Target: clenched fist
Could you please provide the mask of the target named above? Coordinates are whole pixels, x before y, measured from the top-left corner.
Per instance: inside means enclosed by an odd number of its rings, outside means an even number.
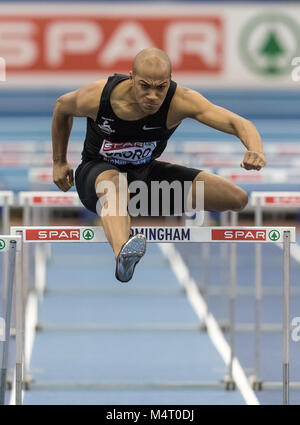
[[[62,162],[54,162],[53,167],[53,179],[54,183],[58,186],[58,188],[65,192],[69,190],[74,184],[73,170],[70,164],[66,162],[60,163]]]
[[[241,167],[246,169],[247,170],[258,170],[258,171],[266,165],[265,155],[264,152],[248,151],[244,154],[244,158],[240,165]]]

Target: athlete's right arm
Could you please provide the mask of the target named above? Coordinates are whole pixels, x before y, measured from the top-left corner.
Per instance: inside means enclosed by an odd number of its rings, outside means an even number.
[[[75,91],[66,94],[57,99],[54,109],[52,121],[52,139],[53,161],[53,181],[63,192],[67,191],[74,185],[73,171],[71,166],[67,161],[67,148],[73,122],[73,117],[89,117],[95,120],[97,115],[101,94],[106,81],[100,80],[83,87]]]

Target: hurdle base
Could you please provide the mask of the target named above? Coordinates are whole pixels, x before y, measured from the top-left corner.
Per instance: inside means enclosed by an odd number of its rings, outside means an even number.
[[[28,375],[23,378],[22,387],[23,390],[30,390],[32,384],[35,383],[34,379],[29,375]]]
[[[7,391],[11,391],[13,386],[13,383],[11,377],[7,377],[6,382],[6,389]]]
[[[263,382],[260,380],[254,375],[253,375],[249,377],[249,383],[253,391],[262,391],[263,389]]]
[[[227,375],[228,376],[225,376],[222,382],[224,385],[225,383],[225,390],[228,391],[234,391],[236,388],[236,384],[231,377]]]
[[[224,320],[220,320],[219,322],[218,320],[218,324],[222,332],[229,332],[230,330],[230,326],[228,322],[229,321]],[[207,326],[205,322],[202,322],[200,326],[200,330],[203,332],[207,332]]]

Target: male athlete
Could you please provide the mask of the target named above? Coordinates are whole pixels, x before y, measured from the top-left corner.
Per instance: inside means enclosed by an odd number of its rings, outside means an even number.
[[[223,108],[213,104],[197,92],[177,85],[171,78],[171,63],[166,53],[156,48],[147,48],[136,54],[130,76],[116,74],[105,80],[96,81],[75,91],[63,95],[56,102],[53,115],[52,129],[53,151],[53,181],[63,191],[68,191],[74,183],[72,166],[67,162],[67,147],[74,117],[87,117],[87,128],[81,163],[75,173],[76,188],[83,205],[88,209],[96,213],[97,201],[105,195],[104,209],[110,202],[116,206],[114,214],[100,214],[104,231],[116,257],[116,278],[122,282],[128,282],[132,277],[135,266],[145,252],[146,246],[145,237],[140,233],[130,238],[130,213],[119,214],[120,192],[124,192],[126,201],[129,201],[127,185],[136,180],[143,180],[149,187],[151,181],[167,181],[192,182],[192,203],[196,204],[196,181],[204,182],[204,208],[208,211],[242,210],[248,201],[246,192],[226,179],[200,170],[163,162],[157,160],[166,147],[168,139],[185,118],[191,118],[216,129],[237,136],[247,149],[240,166],[248,170],[260,170],[266,163],[260,135],[251,122]],[[102,182],[111,182],[115,185],[116,191],[103,190]]]

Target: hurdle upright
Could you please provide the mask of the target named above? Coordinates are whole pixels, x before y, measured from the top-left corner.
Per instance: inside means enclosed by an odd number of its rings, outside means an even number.
[[[0,204],[3,208],[2,219],[2,234],[4,235],[9,234],[10,208],[14,203],[14,193],[11,191],[0,191]]]
[[[17,314],[16,321],[17,334],[19,335],[17,346],[16,361],[17,368],[20,370],[22,363],[22,345],[19,344],[22,338],[22,300],[21,275],[21,236],[12,235],[0,235],[0,253],[8,253],[8,261],[7,286],[5,318],[1,318],[1,324],[4,323],[4,329],[2,329],[0,341],[2,341],[2,361],[0,373],[0,405],[5,404],[5,394],[6,390],[10,335],[11,325],[11,316],[13,300],[13,294],[14,280],[16,283],[15,290],[16,296],[16,310],[21,314]],[[19,386],[22,382],[18,381],[18,397],[22,395],[22,390]],[[21,404],[21,399],[18,399],[18,404]],[[15,273],[16,269],[19,273]]]
[[[25,226],[34,225],[41,225],[48,221],[46,215],[42,221],[42,212],[55,208],[84,208],[78,196],[77,192],[70,192],[66,193],[57,191],[21,191],[18,195],[18,204],[22,209],[23,223]],[[24,248],[23,256],[25,267],[28,271],[29,257],[28,249]],[[41,277],[44,273],[44,269],[35,267],[35,272],[34,283],[38,282],[38,276]],[[44,290],[44,282],[39,282],[39,284],[33,287],[40,296]],[[30,289],[28,273],[25,269],[24,278],[26,291]],[[45,256],[45,250],[39,249],[35,249],[35,257]],[[39,264],[38,260],[36,263]]]
[[[10,220],[10,209],[14,204],[14,193],[11,191],[0,191],[0,205],[2,208],[2,227],[1,232],[4,236],[9,234]],[[3,294],[6,292],[5,283],[7,281],[6,274],[7,276],[8,260],[8,252],[4,252],[3,265],[4,263],[2,276],[3,282]]]
[[[275,241],[272,235],[276,233],[277,237],[275,242],[283,244],[283,290],[286,294],[284,303],[289,304],[289,267],[290,243],[295,243],[295,227],[261,227],[133,227],[130,234],[143,233],[149,243],[184,243],[188,242],[201,243],[208,242],[231,243],[274,243]],[[36,243],[69,243],[73,242],[88,243],[103,243],[107,242],[103,227],[85,226],[23,226],[10,228],[12,235],[21,235],[23,244]],[[289,383],[289,359],[287,355],[284,359],[284,365],[285,375],[283,383],[284,403],[288,405]],[[288,354],[289,338],[289,329],[288,325],[289,321],[289,309],[285,309],[286,317],[284,323],[284,351]],[[19,327],[17,329],[17,339],[20,346],[22,343],[22,338]],[[21,311],[16,311],[20,321],[20,317]],[[233,361],[233,355],[229,361]]]
[[[275,210],[290,209],[300,209],[300,192],[286,192],[282,191],[270,192],[260,192],[256,191],[251,193],[250,201],[250,205],[254,207],[255,226],[263,226],[263,212],[267,209]],[[260,316],[262,293],[262,279],[261,246],[257,244],[256,249],[256,297],[255,320],[256,323],[255,328],[255,376],[259,377],[259,342],[260,320]],[[283,292],[283,297],[284,301],[283,306],[283,321],[286,320],[289,315],[289,305],[286,299],[287,292]],[[283,357],[285,358],[289,356],[289,352],[283,351]],[[284,375],[286,372],[284,369]]]

